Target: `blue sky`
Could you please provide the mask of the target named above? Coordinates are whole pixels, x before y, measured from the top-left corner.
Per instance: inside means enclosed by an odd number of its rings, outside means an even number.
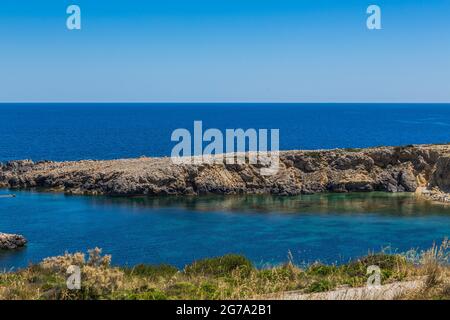
[[[39,0],[0,0],[0,102],[31,101],[112,101],[193,102],[197,101],[314,102],[450,102],[450,0],[340,0],[127,0]],[[71,4],[80,5],[82,12],[82,30],[66,30],[66,7]],[[382,30],[371,31],[366,28],[366,8],[372,3],[382,8]]]

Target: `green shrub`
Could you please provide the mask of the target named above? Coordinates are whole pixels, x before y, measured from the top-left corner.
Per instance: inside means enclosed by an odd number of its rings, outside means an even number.
[[[180,299],[184,300],[197,299],[199,298],[197,292],[198,294],[199,290],[197,286],[192,283],[186,282],[178,282],[166,288],[165,293],[169,298],[170,299]]]
[[[230,275],[233,271],[238,269],[244,271],[253,269],[252,261],[241,255],[231,254],[221,257],[209,258],[196,261],[191,264],[186,266],[184,272],[188,275],[200,275],[221,276],[225,276]]]
[[[289,264],[285,264],[280,266],[267,269],[258,270],[256,273],[256,277],[259,279],[271,282],[274,282],[286,280],[292,280],[292,281],[296,280],[300,271],[299,269]]]
[[[334,265],[325,265],[318,263],[316,263],[307,268],[306,273],[309,275],[321,276],[325,276],[330,275],[336,272],[339,269]]]
[[[330,281],[326,279],[320,279],[322,280],[315,281],[308,286],[306,290],[307,293],[311,293],[322,292],[328,291],[334,289],[335,285]]]
[[[152,280],[156,280],[160,278],[166,278],[164,279],[170,278],[174,275],[179,271],[176,267],[167,264],[155,265],[151,265],[139,264],[132,268],[125,269],[125,274],[129,275],[146,277]]]
[[[367,274],[367,268],[372,265],[378,266],[385,275],[391,275],[395,269],[399,264],[405,263],[405,259],[403,257],[396,255],[390,255],[382,253],[380,254],[375,254],[369,255],[365,257],[340,267],[340,270],[350,277],[365,277]]]
[[[200,285],[199,291],[199,295],[201,299],[206,299],[208,300],[217,299],[220,294],[217,284],[210,282],[205,282]]]
[[[137,293],[132,293],[127,295],[122,299],[129,300],[167,300],[168,298],[165,293],[159,290],[155,289],[151,289],[148,291]]]

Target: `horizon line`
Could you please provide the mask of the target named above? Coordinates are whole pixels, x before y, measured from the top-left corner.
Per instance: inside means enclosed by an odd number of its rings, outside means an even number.
[[[0,105],[9,104],[450,104],[450,101],[446,102],[434,102],[418,101],[411,102],[407,101],[397,102],[383,101],[375,102],[365,101],[349,102],[317,101],[308,101],[304,102],[286,101],[0,101]]]

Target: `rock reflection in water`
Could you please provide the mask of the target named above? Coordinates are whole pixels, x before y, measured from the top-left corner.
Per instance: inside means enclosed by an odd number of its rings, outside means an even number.
[[[240,196],[190,196],[146,197],[123,198],[119,197],[92,197],[92,202],[97,205],[109,205],[131,207],[164,208],[177,208],[196,211],[203,211],[207,212],[216,211],[267,213],[271,212],[284,213],[323,213],[369,213],[407,215],[417,215],[422,216],[432,209],[433,214],[450,214],[448,207],[417,198],[413,193],[398,193],[392,194],[380,192],[369,192],[371,193],[323,194],[292,196],[244,195]]]

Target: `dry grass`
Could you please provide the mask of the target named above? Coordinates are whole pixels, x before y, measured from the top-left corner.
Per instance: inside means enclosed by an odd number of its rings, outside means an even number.
[[[197,261],[181,270],[169,265],[152,266],[148,265],[139,265],[132,268],[111,267],[111,256],[101,256],[101,249],[90,250],[87,262],[83,253],[68,254],[46,259],[41,263],[13,273],[0,273],[0,299],[251,299],[272,296],[286,292],[294,291],[315,297],[317,293],[326,292],[343,288],[356,288],[365,287],[367,280],[367,267],[373,265],[380,266],[382,284],[392,284],[417,279],[424,279],[424,284],[407,292],[401,292],[395,299],[450,299],[450,268],[448,264],[450,243],[446,239],[441,246],[434,245],[431,249],[423,252],[411,251],[403,255],[393,255],[382,253],[370,255],[343,265],[327,265],[316,263],[304,268],[298,268],[289,257],[287,263],[275,267],[260,269],[255,268],[249,260],[240,255],[229,255]],[[66,270],[71,265],[76,265],[80,267],[82,275],[82,290],[68,290],[66,284],[67,275]]]
[[[428,299],[450,299],[450,269],[449,265],[450,253],[450,242],[447,238],[440,246],[434,245],[430,249],[419,254],[419,266],[418,271],[421,276],[425,277],[424,285],[416,290],[398,297],[400,299],[417,300]]]

